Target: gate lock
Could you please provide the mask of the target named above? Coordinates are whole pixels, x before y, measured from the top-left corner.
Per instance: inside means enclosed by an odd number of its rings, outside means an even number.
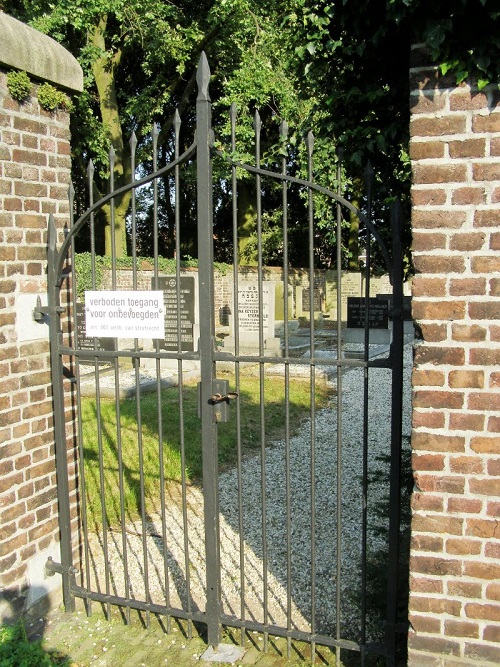
[[[230,401],[238,397],[238,393],[229,391],[229,380],[223,380],[215,379],[212,383],[212,394],[208,402],[213,406],[214,421],[220,423],[228,422],[230,417],[229,405]],[[201,383],[198,383],[198,393],[199,417],[201,417]]]

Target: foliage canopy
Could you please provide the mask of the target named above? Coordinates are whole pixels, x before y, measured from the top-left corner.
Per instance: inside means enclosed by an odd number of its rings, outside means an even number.
[[[85,91],[76,99],[72,119],[74,182],[80,211],[85,205],[86,164],[91,157],[95,167],[93,179],[96,197],[107,188],[109,145],[115,152],[115,187],[131,179],[128,138],[134,131],[138,141],[138,159],[152,164],[150,125],[158,122],[159,166],[168,163],[175,150],[170,133],[176,108],[182,116],[181,145],[186,145],[192,137],[196,63],[202,50],[207,52],[212,72],[211,95],[214,102],[214,114],[221,138],[228,138],[227,106],[236,102],[241,120],[237,132],[239,158],[252,160],[252,114],[258,108],[263,125],[263,158],[278,166],[284,154],[278,128],[284,118],[290,124],[287,155],[298,159],[297,175],[307,175],[307,152],[302,140],[312,129],[316,158],[314,178],[325,187],[336,188],[337,147],[344,148],[345,194],[363,208],[363,174],[367,159],[373,164],[376,181],[375,218],[383,231],[387,223],[389,202],[401,196],[409,220],[410,167],[408,153],[410,51],[413,43],[424,43],[441,74],[457,82],[474,79],[479,90],[500,80],[500,12],[496,0],[446,0],[430,4],[421,0],[211,0],[168,2],[159,0],[0,0],[2,9],[57,39],[80,60],[85,76]],[[216,168],[216,222],[221,261],[229,259],[227,241],[229,221],[227,173],[222,166]],[[187,240],[183,253],[196,255],[193,175],[186,174],[181,214]],[[160,185],[161,253],[173,255],[171,184],[166,178]],[[315,216],[322,246],[316,260],[327,263],[335,237],[331,212],[317,199]],[[276,261],[283,241],[272,212],[264,221],[266,260]],[[141,206],[143,254],[151,251],[151,205],[145,194]],[[122,220],[115,241],[117,255],[126,253],[126,214],[130,203],[127,197],[117,204],[117,214]],[[252,198],[256,196],[248,183],[242,187],[240,229],[253,220]],[[303,200],[291,197],[290,207],[296,230],[305,220]],[[107,232],[98,251],[110,251],[109,220],[104,216],[102,226]],[[304,243],[299,232],[289,238],[292,252]],[[263,192],[273,208],[278,193],[269,188]],[[245,251],[252,255],[256,231],[250,233]],[[345,224],[356,230],[353,219]]]

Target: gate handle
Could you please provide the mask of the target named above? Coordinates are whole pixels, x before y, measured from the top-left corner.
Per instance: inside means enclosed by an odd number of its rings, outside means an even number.
[[[215,394],[210,397],[210,401],[213,403],[219,403],[224,401],[228,402],[231,400],[235,399],[240,395],[236,392],[229,392],[225,395],[223,395],[219,393]]]

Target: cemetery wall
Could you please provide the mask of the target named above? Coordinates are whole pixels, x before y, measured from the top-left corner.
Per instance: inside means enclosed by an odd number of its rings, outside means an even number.
[[[0,621],[15,616],[29,607],[45,600],[48,592],[60,583],[60,577],[46,578],[43,571],[48,555],[60,562],[48,331],[48,325],[35,323],[32,315],[38,294],[46,304],[47,234],[48,215],[53,214],[61,241],[64,225],[68,223],[68,184],[70,180],[70,148],[69,115],[61,111],[50,113],[42,110],[37,100],[38,83],[34,83],[27,98],[21,104],[12,98],[7,88],[7,74],[12,66],[22,68],[40,82],[47,80],[54,84],[62,83],[66,90],[82,88],[82,74],[79,65],[64,49],[50,39],[0,12],[0,176],[0,375],[2,386],[0,407]],[[73,485],[73,501],[76,508],[75,490]]]
[[[289,319],[310,318],[310,278],[309,271],[305,269],[289,269],[288,276]],[[315,314],[324,313],[334,322],[337,316],[337,281],[336,270],[315,270],[313,293]],[[215,272],[214,307],[217,321],[222,308],[233,308],[234,276],[231,268],[226,274]],[[365,292],[365,279],[361,273],[343,271],[342,276],[342,320],[347,321],[347,300],[348,296],[361,297]],[[263,280],[274,283],[275,291],[275,320],[284,320],[283,294],[284,290],[284,277],[282,267],[263,267]],[[370,296],[393,293],[388,274],[370,279]],[[116,290],[132,290],[133,278],[133,269],[121,269],[115,271]],[[153,269],[143,267],[137,274],[137,285],[139,290],[147,290],[152,288]],[[256,267],[242,267],[238,271],[238,279],[242,282],[258,282],[258,272]],[[111,289],[112,275],[110,270],[103,270],[101,289]],[[197,268],[186,268],[181,271],[181,275],[197,275]],[[411,288],[409,282],[405,287],[405,294],[409,294]]]
[[[500,97],[494,86],[479,91],[474,81],[457,86],[439,75],[416,50],[416,63],[412,70],[411,127],[413,257],[416,273],[413,283],[413,315],[422,332],[423,343],[416,348],[413,375],[413,433],[412,438],[414,479],[410,595],[409,663],[410,667],[500,665],[500,446],[500,299]]]

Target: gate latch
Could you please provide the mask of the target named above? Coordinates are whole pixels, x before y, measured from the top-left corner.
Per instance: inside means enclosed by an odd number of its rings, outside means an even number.
[[[238,392],[229,392],[229,381],[227,380],[214,379],[212,383],[212,394],[208,402],[213,406],[214,421],[218,423],[224,423],[229,421],[230,416],[229,405],[230,401],[238,397]],[[199,407],[199,415],[201,418],[201,383],[198,383]]]

